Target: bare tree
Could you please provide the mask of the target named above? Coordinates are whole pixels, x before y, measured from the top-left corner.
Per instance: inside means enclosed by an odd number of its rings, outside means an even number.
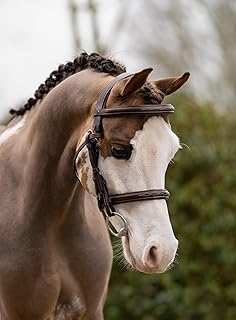
[[[99,52],[103,54],[108,53],[112,44],[119,42],[121,36],[123,35],[129,11],[130,3],[125,0],[119,0],[119,2],[116,2],[116,11],[114,15],[114,2],[107,0],[102,1],[90,0],[68,0],[70,15],[70,22],[72,31],[74,51],[77,53],[82,49],[84,45],[83,40],[83,35],[81,34],[81,30],[79,30],[79,20],[83,14],[88,17],[87,21],[87,25],[89,32],[89,38],[91,38],[93,50]],[[105,21],[101,23],[101,11],[104,7],[107,11],[107,15],[113,14],[115,19],[112,19],[112,23],[109,23],[110,37],[105,44],[103,39],[102,34],[106,27],[106,23]]]
[[[93,0],[88,0],[87,6],[90,13],[91,19],[91,23],[93,38],[94,46],[94,50],[101,53],[105,53],[106,51],[106,50],[105,46],[101,44],[99,32],[98,14],[98,3],[97,3]]]
[[[221,0],[211,1],[202,0],[202,4],[206,9],[210,18],[212,24],[217,38],[217,42],[220,52],[220,62],[219,60],[220,69],[219,78],[215,80],[215,90],[217,95],[219,95],[219,91],[222,100],[227,102],[228,105],[235,107],[236,78],[236,41],[235,43],[236,35],[236,2],[232,0],[225,1]]]
[[[86,11],[89,13],[90,17],[90,21],[88,21],[91,27],[93,46],[94,50],[98,52],[103,53],[105,52],[105,47],[101,45],[99,32],[100,28],[98,21],[98,4],[96,1],[92,0],[86,0],[84,3],[84,0],[81,4],[79,1],[73,0],[68,0],[70,16],[71,27],[73,39],[73,44],[75,53],[78,54],[79,52],[82,48],[82,38],[80,33],[78,19],[79,21],[79,14],[84,14],[82,13]]]
[[[76,0],[68,0],[69,9],[71,26],[73,42],[74,50],[74,51],[77,55],[81,49],[81,43],[79,31],[78,20],[78,16],[79,6]]]
[[[172,74],[181,72],[186,69],[192,73],[192,91],[199,97],[213,99],[221,105],[223,101],[229,106],[234,102],[234,98],[236,86],[236,76],[235,72],[236,62],[236,5],[235,1],[231,0],[226,1],[222,0],[208,1],[210,0],[197,0],[187,1],[183,0],[169,1],[160,1],[151,0],[138,3],[140,4],[135,9],[134,20],[130,19],[129,29],[131,45],[138,51],[140,57],[145,56],[152,66],[157,66],[159,72]]]

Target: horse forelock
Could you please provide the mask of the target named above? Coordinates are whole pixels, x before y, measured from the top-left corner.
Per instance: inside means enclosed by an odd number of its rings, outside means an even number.
[[[140,90],[140,94],[143,98],[145,103],[150,104],[160,104],[162,101],[164,97],[164,93],[160,90],[157,90],[157,88],[154,88],[150,82],[146,82],[142,88]]]

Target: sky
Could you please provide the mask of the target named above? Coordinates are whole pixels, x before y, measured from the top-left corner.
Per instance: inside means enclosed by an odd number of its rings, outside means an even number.
[[[0,123],[5,119],[9,109],[14,108],[25,102],[28,98],[32,96],[37,88],[60,63],[64,63],[71,60],[75,57],[70,18],[68,6],[70,0],[0,0],[0,42],[1,46],[0,55]],[[123,28],[121,33],[115,30],[116,20],[116,15],[119,16],[120,9],[124,3],[126,12],[120,15],[122,17],[129,17],[128,22],[137,21],[137,9],[141,0],[129,0],[129,6],[125,0],[96,0],[99,4],[99,24],[101,39],[103,43],[109,43],[109,54],[126,65],[129,72],[136,71],[145,67],[150,67],[139,57],[135,57],[135,51],[131,44],[132,28]],[[81,37],[83,49],[89,52],[93,51],[93,42],[91,38],[91,20],[85,6],[86,0],[75,0],[79,4],[78,27]],[[206,25],[207,19],[198,9],[194,10],[198,23],[193,24],[197,29],[193,33],[205,33],[209,23]],[[204,72],[208,72],[211,75],[216,73],[215,63],[216,59],[213,55],[211,58],[207,57],[207,62],[204,67]],[[191,79],[192,88],[196,84],[194,91],[200,92],[201,86],[204,82],[199,80],[195,71],[195,75]],[[217,53],[213,40],[211,53]],[[200,57],[201,61],[206,55]],[[160,2],[164,5],[167,2]],[[199,74],[201,80],[202,73]]]
[[[44,81],[50,72],[55,69],[58,65],[74,58],[73,46],[68,6],[68,1],[64,0],[0,0],[0,41],[1,45],[0,56],[0,94],[1,98],[0,111],[0,122],[5,118],[9,109],[17,106],[32,96],[39,84]],[[90,34],[89,29],[89,18],[84,9],[80,16],[79,23],[79,27],[83,36],[83,45],[85,50],[91,51],[91,39],[87,36]],[[115,9],[116,0],[112,6],[108,7],[109,12],[103,9],[104,15],[99,18],[103,21],[102,25],[104,29],[104,37],[107,37],[109,29]],[[107,5],[102,0],[101,5]],[[116,52],[115,47],[113,52],[112,53]]]
[[[66,13],[66,1],[62,0],[53,0],[49,1],[45,0],[23,0],[19,1],[13,0],[0,0],[0,40],[1,46],[0,57],[0,93],[1,97],[0,114],[0,122],[2,117],[6,115],[8,109],[16,106],[32,95],[37,87],[57,65],[71,58],[72,54],[72,42],[68,16]]]
[[[33,95],[40,83],[44,82],[50,72],[56,68],[61,63],[72,60],[74,58],[72,34],[67,0],[0,0],[0,42],[1,46],[0,55],[0,94],[1,98],[0,109],[0,123],[5,119],[9,109],[16,107],[25,102],[29,97]],[[125,45],[125,35],[121,35],[118,42],[111,38],[113,25],[115,20],[114,15],[118,8],[119,4],[118,0],[111,1],[103,0],[99,0],[100,7],[99,24],[102,29],[101,33],[103,37],[102,41],[110,43],[110,54],[125,64],[131,72],[135,69],[135,61]],[[84,5],[85,0],[77,0],[80,5],[79,23],[78,26],[82,40],[82,48],[89,52],[93,51],[92,45],[90,27],[90,19]],[[142,61],[139,63],[142,68]]]

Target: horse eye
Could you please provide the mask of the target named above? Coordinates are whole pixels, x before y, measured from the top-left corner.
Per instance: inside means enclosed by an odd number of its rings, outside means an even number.
[[[130,145],[126,146],[111,146],[111,152],[112,156],[118,159],[123,159],[128,160],[130,158],[132,151],[132,146]]]

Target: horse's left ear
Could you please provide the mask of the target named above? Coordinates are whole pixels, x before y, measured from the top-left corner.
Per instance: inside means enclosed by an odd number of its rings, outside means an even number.
[[[189,72],[185,72],[182,76],[169,78],[160,79],[160,80],[153,81],[151,82],[159,88],[165,95],[168,95],[174,92],[180,88],[188,79],[190,75],[190,73]]]
[[[121,96],[125,96],[130,94],[141,88],[147,80],[148,76],[153,70],[152,68],[148,68],[140,71],[121,81],[121,85],[123,86],[121,90]]]

